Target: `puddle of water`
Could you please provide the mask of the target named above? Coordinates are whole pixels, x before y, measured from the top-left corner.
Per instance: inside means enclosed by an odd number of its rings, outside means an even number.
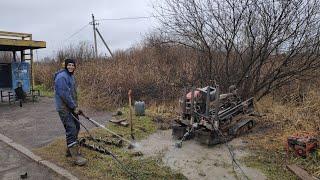
[[[224,144],[217,145],[212,147],[204,146],[193,140],[183,142],[182,148],[177,148],[173,145],[177,142],[171,138],[171,130],[167,130],[163,131],[159,131],[151,135],[146,139],[139,142],[139,146],[135,150],[140,151],[146,156],[162,155],[162,160],[165,165],[184,174],[187,178],[192,179],[236,179],[228,149]],[[238,159],[248,154],[244,149],[245,145],[240,138],[233,140],[229,143],[237,159]],[[250,179],[267,179],[264,175],[255,169],[249,168],[241,164],[242,168]],[[241,176],[237,169],[237,174]]]

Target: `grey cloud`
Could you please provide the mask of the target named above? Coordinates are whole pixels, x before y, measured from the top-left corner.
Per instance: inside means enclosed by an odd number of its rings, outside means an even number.
[[[75,1],[67,0],[30,0],[26,1],[18,0],[11,0],[0,2],[0,29],[8,31],[32,33],[35,40],[43,40],[47,42],[47,49],[37,51],[40,57],[52,55],[52,52],[57,51],[61,46],[65,46],[71,43],[76,43],[82,41],[92,41],[92,27],[88,26],[81,32],[67,41],[66,39],[80,28],[91,21],[91,13],[95,14],[96,19],[126,17],[147,16],[151,15],[152,9],[150,5],[150,0],[120,0],[116,1],[106,0],[79,0]],[[108,43],[113,50],[127,48],[134,43],[140,40],[143,35],[149,31],[155,23],[152,18],[147,20],[104,21],[101,21],[98,27]],[[99,49],[104,50],[101,46]]]

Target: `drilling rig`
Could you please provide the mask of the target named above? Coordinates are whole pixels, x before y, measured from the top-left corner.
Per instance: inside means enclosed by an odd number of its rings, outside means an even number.
[[[202,88],[193,88],[188,92],[185,87],[183,95],[179,101],[181,112],[179,117],[174,122],[172,126],[172,134],[174,138],[180,140],[176,144],[177,147],[181,147],[183,141],[194,138],[202,144],[213,145],[226,142],[239,135],[249,132],[255,125],[254,117],[251,116],[254,110],[253,97],[243,101],[239,95],[238,95],[236,87],[233,85],[229,87],[229,92],[224,94],[220,94],[220,90],[218,85],[213,86],[209,86]]]

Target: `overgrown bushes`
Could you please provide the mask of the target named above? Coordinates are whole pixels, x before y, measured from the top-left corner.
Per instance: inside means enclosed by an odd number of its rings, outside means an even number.
[[[72,57],[78,60],[76,75],[78,87],[81,95],[80,100],[83,105],[92,106],[102,109],[105,108],[121,106],[127,101],[127,94],[129,89],[132,89],[135,99],[150,101],[158,101],[171,100],[179,96],[181,88],[190,84],[201,85],[205,85],[202,80],[197,81],[198,67],[195,62],[195,53],[185,48],[179,47],[172,47],[164,45],[155,46],[148,44],[142,46],[133,48],[126,51],[122,51],[116,52],[113,58],[100,58],[94,59],[86,55],[86,59],[77,57],[77,51],[67,49],[58,53],[57,58],[43,62],[37,62],[35,65],[35,82],[38,84],[43,84],[48,88],[53,89],[53,77],[55,72],[60,69],[64,57]]]
[[[183,87],[189,87],[193,86],[200,87],[214,84],[215,82],[209,79],[208,71],[202,62],[204,59],[201,53],[194,49],[183,46],[166,44],[155,38],[148,38],[143,45],[137,46],[124,51],[115,52],[113,58],[107,57],[94,58],[89,46],[84,43],[82,43],[75,47],[71,46],[58,52],[56,59],[49,59],[35,63],[35,82],[38,84],[43,84],[49,89],[53,89],[53,79],[54,73],[62,67],[63,59],[67,57],[77,59],[77,65],[76,76],[78,85],[80,92],[80,101],[82,105],[95,107],[101,109],[122,106],[127,100],[128,89],[132,89],[136,100],[154,101],[158,102],[177,99],[182,93]],[[283,85],[284,90],[278,92],[289,92],[292,85],[291,81]],[[222,93],[228,88],[226,86],[222,86]],[[218,84],[225,84],[224,78]],[[238,88],[244,88],[247,86],[242,86]],[[246,89],[240,89],[244,92]],[[300,83],[300,79],[296,82]],[[250,96],[256,94],[249,94]]]

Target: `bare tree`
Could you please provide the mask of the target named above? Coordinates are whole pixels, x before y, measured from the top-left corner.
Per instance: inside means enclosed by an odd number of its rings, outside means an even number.
[[[260,98],[268,93],[272,90],[280,87],[294,79],[319,69],[320,65],[319,52],[320,43],[319,32],[320,9],[318,0],[227,0],[223,1],[219,0],[165,0],[163,4],[157,4],[155,7],[157,14],[162,25],[160,29],[161,33],[165,35],[163,41],[172,43],[181,44],[185,46],[196,50],[203,55],[204,59],[199,59],[198,65],[204,67],[206,78],[208,82],[215,80],[225,88],[232,84],[236,84],[241,89],[243,96],[256,95]]]
[[[64,62],[62,61],[66,58],[75,58],[80,61],[84,61],[95,58],[94,57],[94,51],[91,47],[88,42],[80,42],[79,44],[75,45],[71,44],[66,48],[60,49],[57,53],[57,58],[59,62]]]

